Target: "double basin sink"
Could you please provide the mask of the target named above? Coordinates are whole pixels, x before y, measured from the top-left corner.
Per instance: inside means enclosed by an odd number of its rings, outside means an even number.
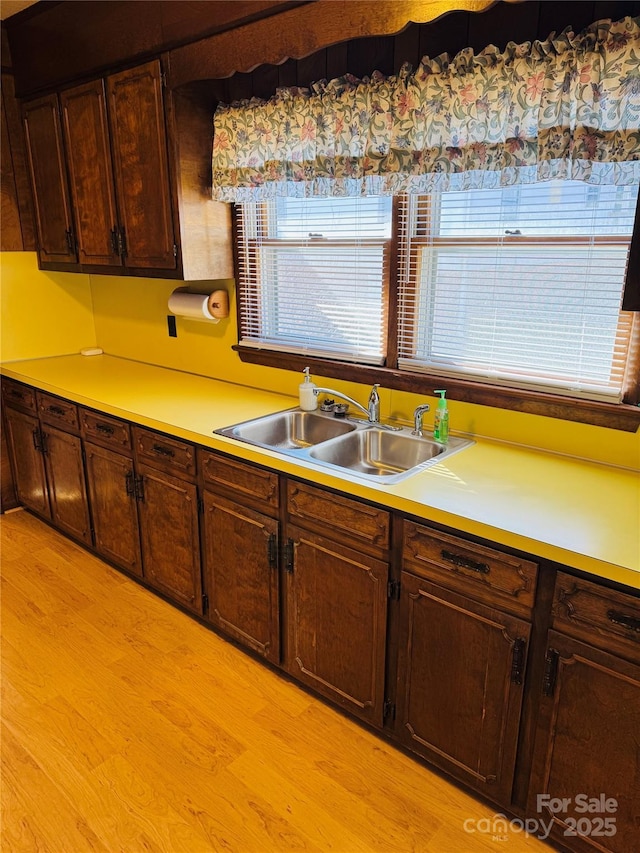
[[[379,483],[393,484],[446,458],[472,444],[471,440],[452,438],[444,445],[424,436],[414,435],[410,429],[337,418],[331,414],[293,409],[247,421],[214,431],[218,434],[282,453],[287,456]]]

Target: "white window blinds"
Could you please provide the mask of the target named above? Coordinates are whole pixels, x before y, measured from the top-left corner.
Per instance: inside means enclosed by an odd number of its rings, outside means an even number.
[[[597,399],[620,399],[630,339],[632,316],[619,311],[638,187],[596,186],[564,180],[508,188],[404,197],[400,213],[399,289],[399,368],[462,377],[519,387],[528,387]]]
[[[371,197],[367,198],[282,198],[237,206],[238,284],[240,307],[240,344],[380,365],[386,356],[388,263],[392,202],[391,198]]]

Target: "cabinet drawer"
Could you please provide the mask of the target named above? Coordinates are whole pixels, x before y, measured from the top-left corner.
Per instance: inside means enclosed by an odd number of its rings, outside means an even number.
[[[151,431],[134,426],[134,444],[137,458],[160,470],[194,477],[196,472],[195,449],[191,444]]]
[[[22,410],[35,413],[37,409],[35,390],[29,386],[14,381],[6,378],[2,378],[2,397],[3,403]]]
[[[65,425],[72,430],[78,430],[79,424],[78,408],[76,404],[52,395],[41,392],[37,392],[37,396],[38,410],[42,421],[54,425],[61,426]]]
[[[214,452],[200,451],[199,462],[205,487],[210,486],[221,488],[234,494],[258,503],[266,510],[277,510],[279,503],[278,474],[238,460],[229,458]]]
[[[390,514],[385,510],[338,495],[304,483],[290,482],[287,489],[288,501],[288,514],[299,524],[310,529],[336,534],[348,544],[358,543],[360,548],[378,554],[388,550],[390,542]]]
[[[505,607],[518,613],[528,613],[533,609],[538,568],[537,564],[446,534],[412,522],[405,522],[403,556],[405,564],[411,571],[428,578],[434,579],[452,589],[466,593],[487,604]]]
[[[101,445],[122,451],[131,451],[132,447],[131,442],[130,428],[128,423],[101,413],[86,409],[80,409],[80,421],[82,434],[84,438]]]
[[[557,630],[603,648],[640,661],[640,597],[609,589],[596,583],[559,572],[556,581],[553,608],[553,627]]]

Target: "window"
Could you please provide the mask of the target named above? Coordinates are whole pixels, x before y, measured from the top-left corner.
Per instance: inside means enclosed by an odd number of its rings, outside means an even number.
[[[630,316],[621,314],[620,305],[638,188],[590,185],[571,181],[540,183],[505,189],[444,193],[438,196],[405,198],[402,203],[401,228],[399,363],[400,369],[425,370],[447,376],[476,376],[484,381],[600,399],[620,399],[631,329]]]
[[[446,377],[506,388],[548,392],[599,401],[622,400],[635,315],[619,310],[639,187],[595,186],[580,182],[558,181],[487,190],[442,193],[426,196],[276,199],[261,203],[237,205],[240,324],[240,347],[312,356],[334,363],[345,362],[393,369],[391,387],[404,376],[415,377],[415,390],[421,390],[419,376]]]
[[[241,342],[246,345],[355,361],[368,364],[383,364],[386,352],[386,314],[392,202],[387,196],[351,199],[319,198],[301,199],[283,198],[240,206],[237,220],[239,239],[239,287],[241,310]]]

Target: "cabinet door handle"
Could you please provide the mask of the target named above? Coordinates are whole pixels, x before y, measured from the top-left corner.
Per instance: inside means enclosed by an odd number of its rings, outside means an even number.
[[[139,474],[139,476],[135,478],[135,496],[137,501],[143,502],[145,501],[144,484],[143,476]]]
[[[292,574],[294,570],[294,543],[292,539],[287,539],[284,548],[284,561],[285,569],[288,573]]]
[[[114,428],[109,425],[101,423],[96,423],[95,427],[97,431],[103,434],[110,436],[114,434]]]
[[[640,633],[640,619],[636,617],[613,610],[608,610],[607,615],[608,619],[614,624],[619,625],[629,630]]]
[[[119,252],[120,256],[124,259],[128,254],[126,238],[126,232],[124,227],[120,227],[118,235],[118,244]]]
[[[40,445],[39,450],[44,454],[48,454],[47,434],[40,429],[39,432],[39,443]]]
[[[49,405],[46,410],[51,413],[62,417],[65,415],[65,411],[62,407],[55,405]]]
[[[512,655],[511,682],[517,685],[522,685],[526,646],[526,640],[523,638],[518,638],[514,641]]]
[[[484,574],[489,574],[491,568],[485,563],[477,562],[466,557],[443,549],[441,552],[441,557],[445,560],[452,563],[457,566],[469,569],[476,572]]]
[[[42,452],[40,437],[40,430],[36,427],[32,432],[32,437],[34,449],[39,452]]]
[[[118,232],[117,225],[114,225],[110,232],[112,254],[118,256],[120,255],[120,251],[118,237]]]
[[[543,678],[543,692],[544,696],[550,697],[554,694],[556,683],[559,657],[559,653],[556,649],[548,648],[545,660],[545,666]]]
[[[269,567],[274,568],[277,566],[277,538],[275,533],[271,533],[268,538],[267,547]]]
[[[175,452],[171,449],[167,447],[163,446],[159,444],[154,444],[151,449],[156,453],[163,456],[173,458],[175,457]]]
[[[65,229],[65,235],[68,249],[70,254],[76,255],[76,250],[75,241],[73,233],[71,229]]]
[[[134,475],[133,471],[128,471],[125,476],[125,484],[126,492],[127,496],[131,497],[135,497],[135,490]]]

